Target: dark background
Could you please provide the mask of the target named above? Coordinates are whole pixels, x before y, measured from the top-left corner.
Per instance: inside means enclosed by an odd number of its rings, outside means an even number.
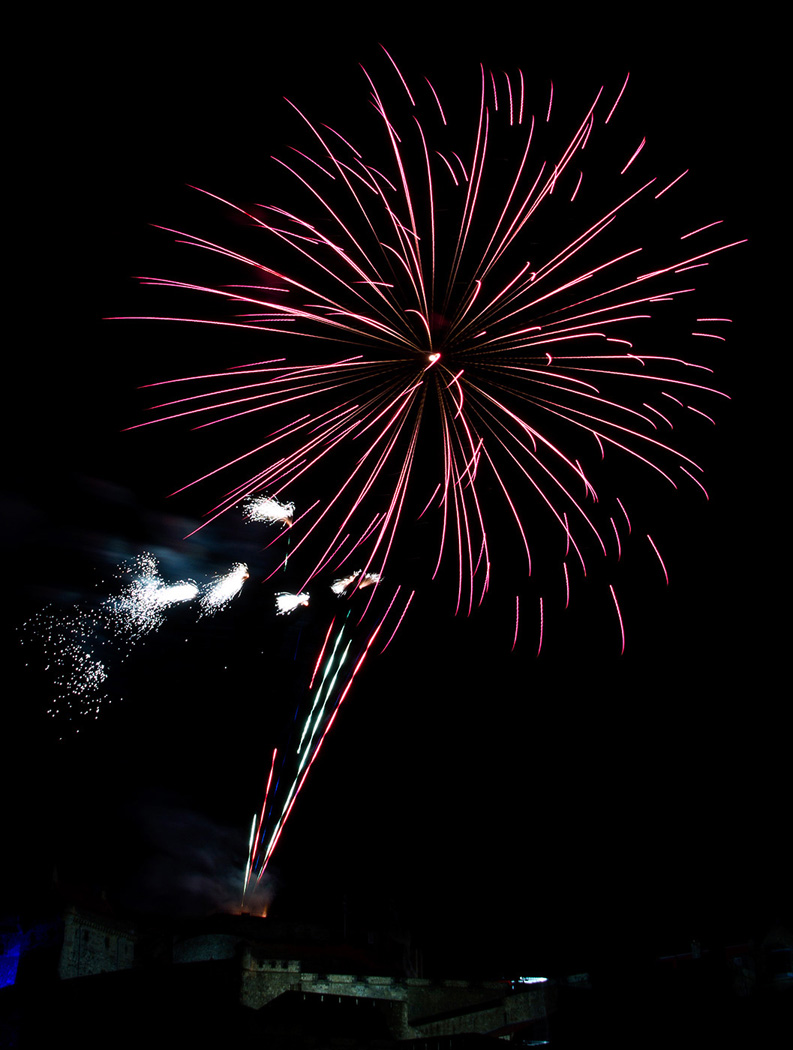
[[[453,11],[377,25],[343,8],[321,17],[217,12],[215,21],[150,14],[95,24],[70,20],[22,35],[28,66],[19,109],[18,190],[6,204],[22,218],[20,299],[8,311],[16,332],[8,365],[5,493],[9,592],[6,722],[7,911],[46,900],[53,874],[74,893],[106,893],[122,907],[188,910],[201,906],[243,861],[250,813],[259,805],[270,752],[322,610],[285,625],[272,615],[270,590],[259,583],[270,563],[245,526],[223,521],[189,542],[182,539],[208,505],[200,489],[170,502],[166,494],[204,468],[208,445],[179,427],[121,432],[142,418],[148,400],[140,385],[212,365],[232,340],[178,326],[103,321],[106,316],[168,312],[155,289],[139,289],[133,275],[183,277],[182,256],[152,223],[203,232],[219,216],[186,183],[241,201],[266,199],[274,154],[295,140],[298,122],[282,96],[341,126],[352,98],[361,114],[367,89],[359,61],[379,80],[390,75],[377,43],[385,44],[413,83],[427,73],[444,100],[477,88],[478,64],[527,73],[528,95],[543,107],[550,78],[559,98],[585,103],[605,79],[615,92],[630,69],[626,125],[672,167],[693,171],[685,197],[693,223],[726,217],[731,239],[750,238],[716,262],[710,301],[734,321],[727,344],[718,344],[716,384],[733,398],[718,407],[718,428],[691,442],[706,467],[710,502],[653,485],[636,499],[663,551],[672,581],[668,590],[650,557],[622,587],[629,647],[621,658],[607,591],[586,595],[566,617],[547,609],[544,652],[536,659],[536,629],[526,627],[513,654],[511,609],[495,601],[466,622],[426,588],[387,654],[370,660],[339,719],[276,854],[274,910],[338,921],[344,904],[375,915],[393,901],[436,966],[498,971],[514,966],[576,970],[630,947],[645,953],[685,950],[692,935],[710,943],[751,937],[791,914],[781,876],[785,809],[777,565],[785,559],[773,422],[782,350],[771,238],[777,195],[772,28],[697,22],[672,9],[664,19],[543,17],[517,27],[490,5],[472,24]],[[123,558],[154,549],[174,578],[225,570],[235,560],[248,560],[252,578],[231,610],[196,627],[178,618],[133,654],[111,687],[123,700],[64,740],[45,716],[47,680],[23,660],[18,627],[50,601],[65,609],[90,593]],[[233,361],[251,352],[235,343]]]

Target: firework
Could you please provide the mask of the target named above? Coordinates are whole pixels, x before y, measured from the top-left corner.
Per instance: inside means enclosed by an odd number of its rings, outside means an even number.
[[[240,267],[240,284],[213,287],[146,277],[146,283],[195,290],[232,302],[236,317],[194,321],[255,331],[288,346],[288,356],[188,378],[195,392],[160,402],[158,421],[181,418],[202,426],[244,417],[254,426],[271,419],[255,445],[197,480],[257,466],[213,508],[216,516],[242,501],[247,519],[291,524],[289,555],[305,557],[303,587],[328,566],[353,579],[353,556],[363,579],[377,580],[395,551],[417,548],[410,528],[422,520],[421,550],[433,579],[448,562],[456,578],[455,610],[470,612],[490,588],[493,525],[522,553],[524,587],[541,566],[564,564],[564,594],[569,597],[570,570],[585,577],[589,558],[611,552],[614,520],[599,492],[599,463],[607,454],[642,465],[671,486],[698,481],[701,468],[665,434],[689,410],[711,418],[690,402],[724,397],[709,381],[709,370],[684,358],[684,347],[701,335],[722,339],[724,317],[678,335],[674,354],[657,353],[650,319],[667,320],[672,305],[692,292],[694,273],[731,245],[717,221],[671,235],[675,214],[667,210],[684,183],[681,171],[648,171],[650,147],[614,134],[620,91],[598,90],[561,141],[550,136],[551,107],[531,115],[521,72],[496,79],[482,70],[478,106],[462,129],[445,112],[433,87],[413,95],[399,70],[395,82],[382,92],[367,75],[382,148],[370,132],[358,136],[320,124],[294,107],[311,143],[280,164],[294,180],[307,212],[272,203],[237,209],[262,236],[261,258],[179,231],[179,237]],[[293,506],[268,495],[321,474],[337,479],[336,488],[293,523]],[[649,215],[650,226],[670,233],[651,260],[633,231]],[[557,533],[534,554],[538,510]],[[604,191],[603,171],[614,176]]]
[[[46,610],[34,617],[23,629],[23,638],[31,635],[44,646],[44,670],[52,682],[53,700],[48,713],[53,717],[72,719],[79,716],[97,718],[109,694],[104,690],[112,669],[127,658],[135,646],[163,626],[168,608],[193,600],[200,591],[193,581],[167,582],[162,578],[156,557],[147,551],[116,568],[112,585],[120,589],[118,594],[109,595],[92,604],[85,603],[63,611]]]
[[[258,496],[245,500],[242,510],[244,519],[249,522],[273,524],[279,523],[291,527],[296,506],[291,502],[284,503],[274,498],[263,496]]]
[[[176,584],[166,584],[160,575],[156,557],[146,552],[133,561],[131,567],[124,569],[124,574],[132,577],[119,598],[110,601],[105,608],[116,627],[115,633],[126,635],[132,639],[138,640],[161,626],[165,617],[165,612],[170,606],[193,600],[198,595],[199,589],[193,581],[180,582]]]
[[[331,589],[338,597],[346,594],[353,584],[356,584],[357,589],[362,589],[377,584],[381,581],[381,577],[379,573],[362,573],[361,570],[357,570],[344,577],[340,577],[332,582]]]
[[[215,578],[202,594],[199,601],[202,615],[210,615],[226,608],[231,601],[239,594],[245,580],[249,579],[248,566],[244,563],[235,563],[228,572]]]
[[[107,687],[112,676],[138,645],[161,628],[172,608],[194,602],[197,619],[221,611],[238,595],[249,573],[245,564],[237,563],[227,572],[200,586],[194,580],[167,582],[161,575],[157,558],[148,551],[116,567],[111,583],[98,585],[100,590],[116,591],[92,602],[85,601],[65,610],[45,609],[23,625],[22,644],[30,642],[43,649],[43,669],[51,684],[52,702],[48,712],[54,718],[73,720],[79,717],[98,718],[103,704],[111,698]]]
[[[275,596],[277,615],[285,615],[289,614],[299,607],[306,607],[309,603],[309,595],[306,591],[296,594],[288,592],[279,592]]]
[[[51,684],[52,702],[46,713],[54,718],[74,719],[79,716],[97,718],[103,704],[108,698],[105,688],[109,673],[109,664],[114,654],[104,652],[101,632],[102,616],[93,610],[76,608],[65,614],[56,614],[46,609],[23,626],[23,644],[30,645],[30,636],[43,647],[43,671]]]
[[[725,236],[722,220],[684,226],[674,211],[688,173],[654,160],[651,141],[618,127],[625,83],[595,92],[561,138],[553,135],[558,104],[544,98],[531,112],[522,74],[480,74],[477,105],[463,122],[445,109],[429,81],[414,94],[394,62],[390,83],[381,90],[366,73],[376,128],[355,132],[323,124],[293,105],[308,142],[277,162],[293,182],[296,204],[266,203],[243,209],[204,189],[200,192],[243,215],[262,243],[241,251],[177,230],[178,238],[238,268],[235,284],[199,284],[147,277],[144,283],[203,293],[232,310],[209,318],[167,318],[254,332],[286,354],[176,381],[180,390],[155,404],[156,422],[186,420],[200,427],[241,419],[257,431],[253,442],[188,484],[232,477],[207,520],[242,504],[248,519],[289,525],[274,542],[303,566],[298,594],[277,596],[292,606],[318,574],[330,572],[339,597],[371,584],[376,593],[387,568],[405,558],[420,559],[428,577],[452,576],[455,612],[469,613],[485,599],[498,563],[504,562],[515,615],[513,649],[518,641],[522,589],[535,587],[522,619],[536,624],[539,656],[550,618],[541,588],[551,588],[564,607],[594,559],[622,556],[631,525],[617,493],[604,493],[610,461],[643,470],[664,485],[700,487],[702,470],[671,434],[682,420],[708,425],[725,395],[711,383],[711,369],[692,361],[694,345],[723,341],[727,318],[688,321],[685,306],[700,275],[718,254],[742,241]],[[263,872],[356,670],[345,627],[329,628],[312,680],[310,700],[284,793],[273,789],[269,817],[262,809],[245,876]],[[606,589],[624,650],[623,616],[613,581]],[[283,514],[278,494],[288,490],[307,511]],[[654,229],[652,257],[635,230]],[[363,645],[365,655],[383,621]]]
[[[332,620],[321,647],[309,688],[306,703],[298,708],[294,719],[300,726],[296,741],[288,752],[282,753],[280,771],[274,784],[277,749],[273,751],[272,762],[258,825],[253,829],[243,889],[243,902],[253,874],[258,885],[261,880],[310,771],[351,687],[394,604],[393,600],[358,649],[357,659],[353,660],[355,649],[354,634],[347,623],[350,612],[339,626]]]

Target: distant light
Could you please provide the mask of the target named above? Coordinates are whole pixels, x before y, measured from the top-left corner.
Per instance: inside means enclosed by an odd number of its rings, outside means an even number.
[[[5,987],[15,984],[17,972],[21,954],[21,936],[17,936],[8,947],[0,959],[0,987]]]
[[[544,977],[520,977],[517,979],[519,984],[530,984],[547,982],[548,978]]]

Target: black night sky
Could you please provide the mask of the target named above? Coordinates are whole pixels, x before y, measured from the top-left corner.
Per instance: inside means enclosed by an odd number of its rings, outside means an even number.
[[[155,224],[235,239],[235,225],[187,183],[245,202],[269,199],[273,152],[282,155],[303,133],[283,95],[341,127],[364,113],[367,86],[359,62],[378,80],[391,75],[377,45],[386,44],[412,82],[428,74],[444,100],[476,90],[480,61],[497,69],[525,69],[529,97],[545,99],[550,78],[561,106],[584,104],[605,80],[614,92],[631,71],[624,126],[660,158],[693,172],[680,206],[694,224],[725,218],[726,239],[750,238],[714,263],[704,302],[734,319],[728,343],[702,349],[731,401],[718,404],[718,428],[691,430],[687,451],[705,464],[709,502],[637,474],[630,505],[662,545],[671,580],[668,590],[652,557],[638,558],[620,586],[629,645],[622,657],[607,591],[593,587],[568,614],[548,603],[542,655],[532,625],[512,653],[511,581],[469,620],[454,618],[448,595],[425,585],[388,653],[370,658],[340,715],[276,852],[274,909],[337,921],[344,897],[366,909],[394,901],[436,965],[485,970],[595,967],[627,944],[640,953],[685,951],[690,938],[742,940],[791,915],[782,875],[785,768],[775,564],[784,560],[772,419],[781,349],[767,284],[770,86],[761,80],[760,34],[751,28],[684,24],[671,13],[663,24],[568,24],[562,14],[510,31],[508,23],[457,26],[456,21],[363,27],[340,11],[317,22],[296,12],[202,24],[112,21],[99,29],[70,22],[29,48],[31,89],[18,164],[22,221],[21,300],[8,306],[18,326],[8,356],[5,504],[8,654],[3,720],[9,913],[46,899],[52,877],[86,897],[103,890],[122,908],[190,909],[201,896],[195,871],[216,874],[243,863],[250,815],[258,807],[270,757],[326,616],[322,602],[290,621],[275,618],[267,575],[273,558],[249,527],[228,518],[185,541],[211,497],[199,487],[171,500],[166,495],[238,446],[216,428],[209,437],[178,426],[124,432],[146,416],[148,382],[230,364],[263,352],[230,337],[185,326],[101,320],[106,316],[176,312],[178,300],[132,277],[199,275],[201,262]],[[87,598],[121,561],[145,550],[156,552],[168,578],[207,576],[246,560],[252,575],[234,606],[210,621],[175,615],[119,669],[102,717],[62,740],[46,715],[47,683],[19,644],[21,624],[51,602],[63,609]]]

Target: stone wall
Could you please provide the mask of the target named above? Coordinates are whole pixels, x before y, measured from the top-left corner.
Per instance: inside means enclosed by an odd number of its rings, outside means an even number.
[[[442,1037],[471,1032],[505,1034],[547,1016],[549,985],[520,986],[514,991],[504,982],[452,980],[438,981],[381,975],[317,972],[317,959],[313,958],[305,972],[300,959],[284,957],[283,948],[247,943],[236,933],[201,931],[174,933],[160,932],[168,948],[167,962],[173,964],[239,958],[240,978],[239,1003],[256,1011],[288,992],[299,993],[316,1001],[370,1001],[382,1015],[393,1038]],[[108,917],[85,914],[73,908],[66,914],[59,972],[62,979],[130,969],[136,961],[146,968],[145,936],[137,937],[133,926]],[[135,960],[136,943],[140,958]]]
[[[472,986],[469,990],[472,996],[467,1004],[461,995],[456,996],[457,1006],[435,1016],[411,1017],[411,1023],[415,1036],[448,1036],[473,1032],[483,1034],[502,1035],[546,1017],[545,986],[538,986],[522,991],[510,992],[501,987],[496,999],[491,988],[489,1000],[483,997],[487,989]]]
[[[133,966],[136,937],[132,926],[117,921],[79,912],[72,907],[64,916],[64,937],[58,969],[59,976],[64,979],[129,969]]]
[[[404,982],[408,991],[409,1014],[412,1024],[420,1024],[422,1019],[448,1012],[452,1012],[489,1002],[498,1001],[509,991],[508,986],[494,981],[484,981],[476,982],[461,980],[451,980],[433,981],[425,979],[409,978]]]
[[[258,1009],[285,992],[298,989],[302,971],[297,960],[261,958],[261,953],[245,948],[241,962],[241,984],[240,1001],[242,1005]]]
[[[360,976],[349,974],[322,974],[302,971],[299,960],[262,959],[258,952],[247,950],[242,959],[241,1004],[257,1010],[285,992],[294,991],[324,999],[338,998],[375,1000],[382,1009],[392,1035],[397,1039],[452,1035],[464,1032],[493,1032],[513,1029],[546,1016],[546,985],[534,986],[514,992],[500,982],[434,981],[412,978],[403,979],[387,976]]]
[[[218,934],[214,933],[183,937],[173,937],[172,958],[175,964],[205,961],[214,961],[234,958],[237,952],[240,937],[229,934]]]

